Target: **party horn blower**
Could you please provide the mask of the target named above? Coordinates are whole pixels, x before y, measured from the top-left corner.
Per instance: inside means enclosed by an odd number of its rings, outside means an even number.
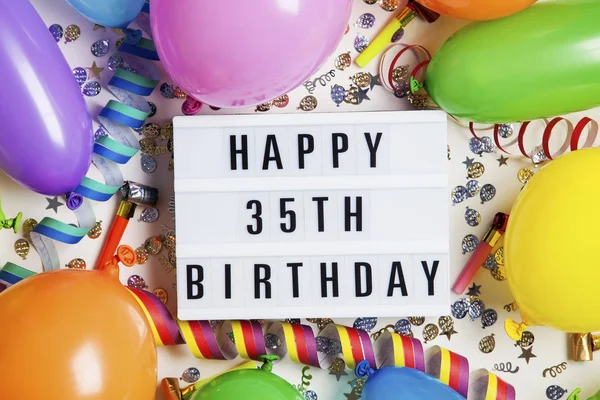
[[[490,228],[486,233],[457,279],[452,289],[455,293],[460,294],[464,292],[475,275],[504,233],[508,222],[508,215],[503,213],[497,213]]]
[[[159,190],[155,188],[130,181],[126,181],[120,189],[123,198],[120,204],[115,218],[110,229],[106,242],[97,264],[97,268],[101,267],[113,257],[130,220],[133,216],[137,205],[148,206],[155,206],[158,201]]]
[[[600,349],[600,334],[584,333],[575,333],[570,336],[572,348],[572,355],[574,361],[593,361],[593,352]]]

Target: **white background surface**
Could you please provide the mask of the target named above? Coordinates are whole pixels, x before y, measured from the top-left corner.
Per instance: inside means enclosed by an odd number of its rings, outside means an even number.
[[[542,377],[542,370],[568,360],[566,334],[539,327],[531,328],[536,338],[532,351],[538,356],[527,363],[518,357],[522,351],[503,333],[502,322],[508,315],[501,307],[513,301],[506,283],[493,280],[488,271],[481,270],[474,280],[483,287],[481,297],[487,307],[498,310],[499,320],[493,327],[482,330],[480,321],[470,322],[467,318],[456,323],[456,332],[449,343],[443,335],[425,346],[439,344],[466,356],[470,362],[472,371],[482,366],[491,370],[496,363],[509,362],[521,369],[515,374],[498,373],[500,377],[515,385],[519,399],[546,399],[545,390],[550,385],[558,385],[570,391],[582,386],[584,395],[590,396],[599,389],[598,375],[600,368],[599,362],[579,363],[569,362],[567,370],[555,378]],[[499,192],[492,201],[483,206],[476,197],[451,208],[451,282],[458,274],[469,256],[461,254],[461,241],[466,234],[473,233],[480,237],[485,233],[494,214],[499,211],[508,212],[522,185],[516,179],[517,170],[531,163],[511,157],[507,166],[498,167],[498,154],[486,154],[481,159],[468,149],[469,132],[450,122],[449,141],[451,150],[450,173],[450,187],[466,183],[465,167],[462,163],[467,155],[484,163],[487,171],[478,181],[495,184]],[[76,42],[59,44],[71,67],[90,67],[94,61],[104,68],[118,35],[110,31],[92,30],[93,25],[70,9],[63,0],[31,0],[48,26],[57,23],[64,27],[74,23],[81,27],[82,35]],[[139,155],[123,168],[125,178],[160,187],[160,221],[150,224],[132,221],[122,242],[137,247],[148,237],[160,234],[161,224],[173,227],[172,215],[167,212],[169,199],[172,194],[172,174],[167,171],[168,155],[156,157],[160,166],[155,173],[149,175],[140,171]],[[55,216],[53,210],[45,210],[47,202],[44,197],[22,188],[0,173],[0,192],[7,217],[23,210],[24,218],[40,219],[46,216]],[[191,365],[200,369],[203,379],[238,362],[199,361],[193,358],[185,346],[159,349],[159,377],[178,376]],[[355,0],[355,8],[350,22],[351,28],[333,56],[349,50],[356,56],[352,43],[358,31],[372,39],[392,15],[382,10],[376,5],[368,6],[360,0]],[[377,86],[370,95],[371,100],[357,106],[346,104],[336,107],[329,97],[329,87],[317,87],[314,96],[319,98],[318,112],[343,111],[394,110],[407,108],[407,104]],[[432,26],[416,20],[409,25],[403,42],[421,44],[433,51],[463,22],[442,18]],[[168,308],[175,311],[175,294],[171,286],[175,278],[163,270],[155,257],[146,264],[121,271],[123,282],[131,273],[144,276],[150,290],[160,287],[167,289],[169,296]],[[327,371],[319,372],[312,368],[313,380],[309,389],[316,391],[320,399],[345,399],[344,393],[351,392],[345,376],[338,383]],[[84,258],[89,266],[93,266],[103,241],[86,239],[76,246],[58,245],[63,264],[76,257]],[[23,263],[11,248],[18,237],[4,229],[0,234],[0,260],[18,263],[28,268],[39,271],[41,267],[37,256],[33,251]],[[180,113],[181,100],[165,100],[156,89],[151,99],[158,107],[158,114],[150,120],[162,124]],[[105,204],[94,203],[94,208],[106,231],[115,213],[118,201],[116,197]],[[293,384],[300,383],[301,367],[286,359],[274,370]],[[99,60],[90,54],[90,47],[93,42],[105,38],[111,38],[111,51]],[[352,23],[364,12],[374,13],[377,19],[375,27],[369,30],[359,30]],[[111,95],[104,89],[99,96],[87,99],[90,112],[95,117]],[[476,209],[482,214],[482,223],[476,228],[469,227],[464,221],[465,205]],[[307,91],[302,87],[290,93],[290,106],[281,110],[277,109],[270,112],[302,112],[295,109]],[[479,339],[491,333],[496,335],[496,348],[491,354],[483,354],[478,349]],[[344,72],[337,71],[333,82],[348,87],[350,76],[360,70],[353,66]],[[63,205],[56,216],[64,221],[75,222],[73,215]],[[106,68],[102,73],[102,84],[104,88],[112,73]],[[323,68],[323,72],[333,69],[333,60],[329,60]],[[404,316],[379,322],[379,328]],[[375,74],[377,66],[375,62],[365,69]],[[595,110],[584,114],[598,118],[600,113]],[[415,337],[422,338],[420,328],[414,328]],[[335,320],[343,324],[352,324],[353,320]],[[428,318],[426,322],[436,323],[438,319]],[[538,141],[542,134],[539,130],[535,135]],[[429,151],[425,142],[421,151]],[[206,108],[202,113],[216,113]],[[556,295],[561,296],[560,288],[556,288]],[[254,113],[253,108],[242,112]]]

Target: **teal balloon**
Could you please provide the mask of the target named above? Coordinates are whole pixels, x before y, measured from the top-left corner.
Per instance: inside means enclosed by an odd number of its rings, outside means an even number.
[[[72,7],[89,20],[95,23],[106,27],[115,28],[125,28],[141,11],[147,0],[66,0]]]
[[[255,370],[245,369],[232,371],[215,378],[197,391],[193,393],[189,400],[218,400],[233,399],[256,400],[304,400],[303,396],[296,388],[280,377],[266,370],[257,369]]]
[[[600,105],[600,30],[597,25],[600,20],[600,0],[564,0],[538,3],[519,13],[503,19],[471,24],[460,30],[445,42],[429,64],[425,80],[425,86],[431,97],[443,110],[457,117],[476,122],[489,123],[504,123],[525,121],[555,116],[588,109]]]

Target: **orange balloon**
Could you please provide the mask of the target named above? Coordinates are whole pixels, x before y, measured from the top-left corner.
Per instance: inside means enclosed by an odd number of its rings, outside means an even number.
[[[157,372],[157,354],[151,329],[144,313],[132,295],[118,280],[118,265],[108,264],[101,270],[61,270],[43,273],[30,277],[0,293],[0,376],[1,398],[8,399],[128,400],[151,400],[155,396]]]
[[[532,5],[537,0],[416,0],[421,4],[441,14],[461,19],[472,20],[489,20],[496,19],[514,14]]]

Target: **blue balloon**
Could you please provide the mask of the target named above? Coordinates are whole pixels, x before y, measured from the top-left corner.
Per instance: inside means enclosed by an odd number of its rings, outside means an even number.
[[[100,25],[111,28],[125,28],[141,12],[146,0],[67,0],[68,3],[77,11],[91,21]]]
[[[385,367],[375,371],[369,371],[367,380],[362,392],[361,400],[412,400],[416,399],[423,400],[465,400],[465,398],[437,379],[425,373],[415,369],[400,367]]]

